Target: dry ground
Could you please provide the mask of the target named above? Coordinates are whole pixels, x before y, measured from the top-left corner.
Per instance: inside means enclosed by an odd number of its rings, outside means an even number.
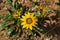
[[[6,1],[7,0],[0,0],[0,9],[1,13],[5,14],[3,15],[8,14],[6,12],[8,11],[6,10],[11,8]],[[50,7],[51,7],[60,11],[60,6],[56,5],[55,3],[59,1],[57,0],[46,0],[45,4],[49,6]],[[8,35],[6,38],[4,35],[3,37],[3,32],[5,31],[0,31],[0,40],[10,40]],[[60,14],[59,13],[55,13],[57,14],[56,23],[57,26],[60,27]],[[57,35],[57,40],[60,40],[59,37],[60,39],[60,34]],[[56,15],[52,13],[48,14],[51,16],[55,16]],[[42,3],[44,0],[41,0]],[[12,0],[14,1],[16,0]],[[1,19],[0,21],[2,21]],[[19,1],[20,1],[21,0],[19,0]],[[23,5],[24,7],[24,4]],[[30,5],[29,4],[29,6],[30,6]],[[60,31],[59,30],[59,32],[60,32]]]

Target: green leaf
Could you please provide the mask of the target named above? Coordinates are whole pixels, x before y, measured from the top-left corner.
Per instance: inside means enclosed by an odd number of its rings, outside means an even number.
[[[55,3],[60,6],[60,2],[60,0],[59,1],[59,2]]]
[[[40,28],[36,26],[36,28],[35,26],[36,30],[41,31],[39,32],[43,31],[43,28]]]
[[[6,28],[8,23],[11,21],[5,21],[1,23],[0,22],[1,27],[0,25],[0,30],[2,30]]]
[[[13,1],[12,4],[13,8],[15,4],[14,3]]]
[[[16,1],[15,8],[18,9],[19,5],[18,1],[17,3]]]
[[[44,27],[39,25],[34,27],[37,31],[44,33],[48,30]]]
[[[7,1],[13,9],[13,10],[17,10],[14,8],[15,4],[12,0],[11,0],[7,0]]]
[[[4,18],[4,16],[2,15],[0,15],[0,19]]]
[[[14,6],[12,4],[12,0],[7,0],[8,3],[12,6]]]
[[[1,27],[0,25],[0,30],[2,30],[6,28],[8,23],[10,23],[12,19],[12,16],[10,15],[1,15],[0,18],[4,20],[5,21],[1,22],[0,23]]]
[[[11,15],[7,15],[6,18],[5,18],[3,23],[1,24],[4,26],[10,22],[11,22],[12,18],[12,16]]]
[[[40,17],[39,13],[37,11],[35,14],[36,17]]]
[[[11,26],[9,27],[11,28],[6,28],[6,33],[5,31],[4,35],[8,34],[9,35],[15,30],[15,26],[13,25]]]
[[[6,27],[0,24],[1,26],[0,27],[0,31],[6,28]]]
[[[32,35],[33,35],[33,32],[30,30],[28,30],[29,34]]]

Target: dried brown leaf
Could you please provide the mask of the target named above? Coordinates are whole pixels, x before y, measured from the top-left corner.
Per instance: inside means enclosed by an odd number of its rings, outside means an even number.
[[[1,9],[1,13],[2,15],[6,15],[7,14],[7,10],[3,9],[2,11]]]
[[[57,16],[56,15],[56,13],[54,12],[50,12],[52,11],[48,12],[47,17]]]
[[[11,22],[6,25],[6,26],[14,24],[14,21],[11,21]]]
[[[3,22],[3,19],[0,19],[0,22]]]

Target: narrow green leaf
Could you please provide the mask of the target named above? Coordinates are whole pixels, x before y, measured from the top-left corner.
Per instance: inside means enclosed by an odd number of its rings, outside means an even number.
[[[6,33],[5,31],[4,35],[8,34],[9,35],[15,30],[15,26],[11,25],[13,26],[10,26],[10,28],[6,28]]]
[[[33,35],[33,32],[30,30],[28,30],[29,34],[32,35]]]

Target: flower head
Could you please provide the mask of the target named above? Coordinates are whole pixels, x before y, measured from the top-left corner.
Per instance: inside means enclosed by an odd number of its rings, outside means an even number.
[[[38,12],[41,17],[44,17],[47,11],[48,11],[46,5],[39,4],[41,5],[38,7]]]
[[[13,17],[17,19],[17,18],[21,18],[20,17],[22,10],[18,9],[17,11],[13,13]]]
[[[35,18],[34,13],[31,13],[30,15],[29,11],[27,15],[26,13],[24,17],[23,15],[21,21],[22,21],[21,25],[23,25],[23,28],[30,29],[32,30],[33,26],[34,26],[38,23],[35,23],[38,21],[36,17]]]

